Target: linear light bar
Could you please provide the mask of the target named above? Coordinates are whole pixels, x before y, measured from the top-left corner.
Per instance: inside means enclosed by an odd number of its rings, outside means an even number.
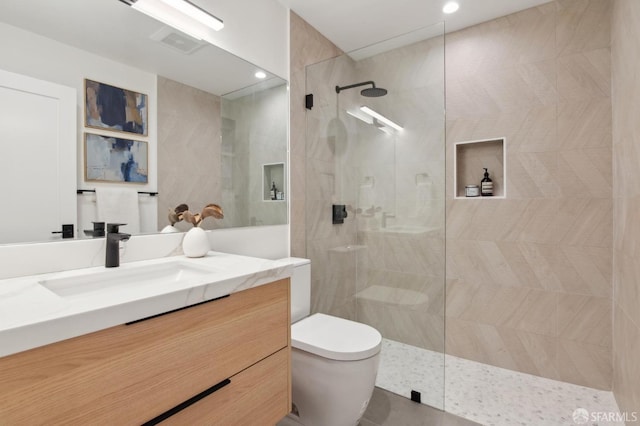
[[[379,120],[368,115],[366,115],[357,110],[356,111],[346,110],[347,114],[362,121],[367,124],[372,125],[380,131],[393,136],[392,130],[388,127],[382,124]]]
[[[130,1],[125,2],[130,5],[135,9],[153,18],[179,30],[198,40],[202,40],[206,37],[207,33],[206,29],[212,29],[218,31],[224,27],[223,21],[190,2],[186,0],[138,0]]]
[[[373,124],[373,118],[366,116],[360,115],[360,113],[348,110],[346,110],[346,112],[347,114],[364,122],[371,125]]]
[[[222,20],[212,15],[203,9],[187,0],[158,0],[165,3],[186,15],[203,24],[208,27],[218,31],[224,28],[224,24]],[[143,0],[148,1],[150,0]]]
[[[398,131],[404,130],[401,126],[377,112],[366,106],[360,106],[360,110],[365,113],[385,124],[390,127]]]

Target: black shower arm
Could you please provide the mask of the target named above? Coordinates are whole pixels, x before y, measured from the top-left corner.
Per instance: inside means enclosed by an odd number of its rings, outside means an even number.
[[[367,82],[363,82],[350,85],[341,87],[337,86],[335,87],[336,93],[340,93],[340,91],[353,88],[371,84],[373,88],[376,88],[375,83],[372,81],[365,81]]]

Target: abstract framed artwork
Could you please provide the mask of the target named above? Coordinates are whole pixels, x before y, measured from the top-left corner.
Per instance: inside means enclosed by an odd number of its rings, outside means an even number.
[[[85,133],[85,181],[92,181],[121,182],[138,183],[143,184],[148,183],[148,142],[125,139],[91,133]]]
[[[148,96],[144,94],[91,80],[85,78],[85,127],[132,133],[145,136],[148,134]]]

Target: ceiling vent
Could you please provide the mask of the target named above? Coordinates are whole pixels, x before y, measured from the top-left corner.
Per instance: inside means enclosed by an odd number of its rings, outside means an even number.
[[[150,36],[152,40],[159,42],[168,47],[184,54],[191,54],[206,44],[204,41],[199,41],[189,36],[170,27],[164,27]]]

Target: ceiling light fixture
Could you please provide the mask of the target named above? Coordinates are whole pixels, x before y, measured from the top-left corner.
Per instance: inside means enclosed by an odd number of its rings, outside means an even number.
[[[261,71],[257,71],[255,74],[255,77],[260,79],[264,79],[267,76],[265,72]]]
[[[379,113],[366,106],[361,106],[360,109],[363,112],[376,119],[386,125],[398,131],[404,130],[402,127],[396,123]]]
[[[444,5],[442,11],[446,14],[450,14],[455,12],[459,9],[459,5],[458,3],[454,1],[450,1]]]
[[[347,114],[364,122],[367,124],[372,125],[373,123],[373,118],[369,116],[366,116],[362,115],[357,111],[346,110]]]
[[[206,38],[208,28],[219,32],[224,26],[223,21],[187,0],[120,0],[137,10],[153,18],[179,30],[198,40],[202,40]]]
[[[373,125],[378,130],[390,135],[393,135],[393,130],[386,126],[379,120],[368,115],[363,114],[359,109],[354,111],[350,110],[346,110],[347,114],[369,125]]]

